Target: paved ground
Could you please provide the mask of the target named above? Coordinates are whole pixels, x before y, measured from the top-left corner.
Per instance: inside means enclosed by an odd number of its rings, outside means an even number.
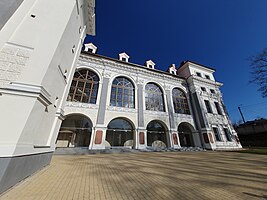
[[[242,153],[212,152],[165,152],[163,153],[139,153],[109,154],[90,155],[80,156],[54,156],[51,165],[21,183],[0,197],[0,199],[33,200],[53,199],[58,200],[76,199],[109,200],[146,200],[150,199],[157,200],[182,200],[191,199],[198,200],[202,199],[205,200],[212,199],[216,200],[223,199],[231,200],[246,199],[252,200],[267,199],[267,156]]]

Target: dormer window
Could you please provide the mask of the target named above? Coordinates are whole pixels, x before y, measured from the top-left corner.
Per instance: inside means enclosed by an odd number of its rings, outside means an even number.
[[[169,68],[168,70],[169,72],[170,73],[175,75],[177,71],[175,65],[176,64],[172,64]]]
[[[128,62],[128,61],[130,57],[124,52],[122,53],[120,53],[119,56],[119,60],[126,62]]]
[[[196,74],[198,77],[202,77],[201,73],[200,72],[196,72]]]
[[[205,78],[210,80],[210,76],[209,75],[205,75]]]
[[[92,53],[96,53],[97,49],[97,47],[92,43],[87,43],[89,44],[84,44],[85,48],[84,51]]]
[[[206,92],[206,88],[205,87],[201,87],[201,90],[204,92]]]
[[[154,69],[156,64],[151,60],[147,60],[145,64],[146,67],[152,69]]]

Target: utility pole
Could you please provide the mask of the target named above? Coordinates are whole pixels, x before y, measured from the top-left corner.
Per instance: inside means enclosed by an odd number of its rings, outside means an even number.
[[[238,106],[238,109],[242,118],[242,119],[245,124],[245,120],[243,114],[241,110],[241,108],[242,107]]]

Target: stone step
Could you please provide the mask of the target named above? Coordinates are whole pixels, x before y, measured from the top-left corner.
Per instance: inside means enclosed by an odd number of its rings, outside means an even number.
[[[145,149],[138,149],[122,148],[114,147],[116,148],[112,148],[97,150],[90,150],[87,148],[57,148],[54,153],[54,155],[78,155],[97,154],[102,154],[121,153],[125,153],[129,152],[129,153],[148,152],[170,152],[189,151],[206,151],[205,149],[198,147],[182,147],[178,149],[168,148],[158,148],[148,147]]]

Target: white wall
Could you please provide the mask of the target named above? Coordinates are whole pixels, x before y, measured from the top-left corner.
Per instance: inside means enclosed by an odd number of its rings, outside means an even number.
[[[46,152],[53,151],[55,139],[59,128],[63,105],[65,101],[69,86],[72,79],[78,56],[79,56],[86,30],[83,10],[77,11],[76,0],[71,0],[67,1],[63,0],[48,0],[44,1],[40,0],[28,0],[23,2],[19,8],[2,29],[0,35],[0,94],[0,111],[1,131],[0,152],[2,157]],[[66,81],[63,75],[66,69]],[[80,5],[85,1],[81,0],[79,1]]]

